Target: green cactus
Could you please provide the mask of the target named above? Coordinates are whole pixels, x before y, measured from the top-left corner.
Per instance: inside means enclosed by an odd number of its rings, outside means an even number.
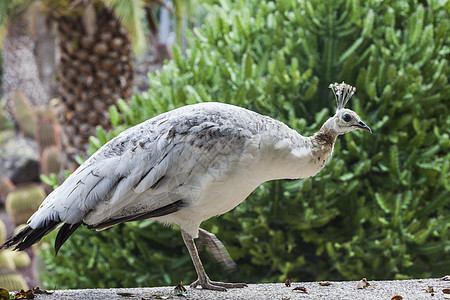
[[[42,173],[48,176],[53,173],[58,174],[61,169],[60,152],[60,151],[59,147],[55,145],[56,146],[51,146],[44,149],[41,156],[41,167]]]
[[[13,263],[14,263],[16,269],[19,269],[28,267],[31,263],[31,259],[29,255],[26,252],[22,251],[15,251],[11,253]]]
[[[25,187],[17,188],[9,193],[6,199],[6,210],[12,219],[13,223],[17,225],[25,223],[28,219],[39,207],[39,206],[46,196],[45,190],[39,185],[36,184]]]
[[[39,118],[36,124],[36,129],[35,138],[38,144],[40,151],[41,155],[45,148],[56,145],[59,146],[60,142],[59,135],[56,124],[52,120],[48,118]]]
[[[10,291],[18,291],[22,289],[27,290],[28,286],[23,276],[21,275],[17,272],[13,270],[9,269],[0,269],[0,286]]]
[[[13,260],[12,257],[12,251],[10,250],[1,250],[0,253],[0,270],[3,269],[8,269],[13,270],[15,269],[15,265]]]
[[[13,116],[16,121],[19,125],[24,134],[29,137],[34,138],[36,122],[37,118],[34,110],[31,106],[26,98],[25,94],[21,90],[16,90],[11,92],[12,106],[12,110]]]
[[[58,122],[57,121],[57,116],[53,108],[52,109],[52,104],[48,105],[50,106],[43,106],[37,107],[36,112],[38,118],[44,118],[49,119],[54,123]],[[54,98],[51,102],[51,104],[54,99],[55,100]]]

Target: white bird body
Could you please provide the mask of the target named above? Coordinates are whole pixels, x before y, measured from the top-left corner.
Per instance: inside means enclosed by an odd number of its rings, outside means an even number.
[[[28,248],[54,229],[62,224],[55,241],[56,252],[72,233],[82,224],[92,229],[101,230],[123,222],[154,218],[164,223],[180,225],[184,241],[189,251],[199,278],[192,286],[200,285],[205,288],[222,290],[226,287],[242,287],[246,285],[215,282],[210,281],[203,268],[193,241],[200,233],[214,243],[214,248],[221,252],[221,245],[213,235],[199,228],[202,221],[227,212],[239,204],[259,185],[265,181],[284,178],[289,179],[304,178],[316,175],[330,159],[337,136],[356,129],[370,130],[353,111],[344,108],[345,104],[354,92],[354,88],[343,83],[332,87],[339,105],[336,114],[328,120],[316,134],[310,137],[304,137],[281,122],[249,110],[231,105],[211,102],[185,106],[157,116],[125,131],[104,145],[48,196],[28,222],[28,226],[5,242],[0,248],[15,246],[19,251]]]
[[[242,202],[257,186],[266,181],[281,178],[303,178],[315,175],[321,169],[321,165],[312,163],[316,161],[311,138],[305,138],[281,122],[242,108],[226,104],[209,102],[183,107],[155,117],[125,131],[102,147],[73,173],[63,184],[49,195],[29,222],[30,227],[36,228],[57,214],[60,221],[73,224],[81,221],[88,226],[95,227],[103,222],[152,211],[182,199],[182,207],[176,212],[155,218],[163,223],[176,224],[193,237],[197,237],[198,229],[202,221],[229,211]]]

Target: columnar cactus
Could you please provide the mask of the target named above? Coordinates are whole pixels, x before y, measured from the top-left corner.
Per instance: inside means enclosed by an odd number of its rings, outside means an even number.
[[[1,251],[0,252],[0,270],[5,269],[13,270],[15,269],[15,265],[13,260],[12,257],[12,251],[10,250],[3,250]]]
[[[23,251],[14,251],[11,253],[11,257],[16,269],[19,269],[28,267],[31,263],[31,259],[29,255],[25,252]]]
[[[48,176],[53,173],[58,174],[61,169],[61,167],[60,150],[58,146],[52,146],[45,148],[41,156],[41,167],[42,173]]]
[[[27,290],[28,286],[24,278],[24,277],[14,270],[8,269],[0,269],[0,286],[10,291],[18,291],[22,289]]]
[[[16,252],[9,250],[0,250],[0,287],[5,288],[11,291],[23,289],[27,289],[28,287],[26,282],[22,275],[16,272],[16,268],[20,268],[27,267],[31,262],[30,258],[26,252]],[[6,239],[6,229],[4,224],[0,219],[0,243],[3,243]]]
[[[9,193],[6,199],[6,210],[11,217],[13,222],[17,225],[25,223],[32,214],[37,210],[39,206],[46,196],[45,190],[39,185],[35,184],[26,187],[18,188],[13,191]]]
[[[26,136],[33,138],[35,133],[35,126],[37,117],[35,112],[27,100],[25,94],[21,91],[17,90],[12,92],[11,98],[12,100],[12,112],[14,118],[21,128]]]
[[[36,129],[35,138],[38,144],[40,153],[41,155],[45,148],[56,145],[58,146],[60,143],[59,134],[59,130],[57,129],[57,125],[51,119],[47,118],[38,118],[36,125]]]
[[[49,106],[41,106],[36,108],[36,113],[38,118],[43,118],[50,119],[53,123],[57,123],[57,118],[56,114],[51,105]],[[52,102],[54,101],[49,101]]]

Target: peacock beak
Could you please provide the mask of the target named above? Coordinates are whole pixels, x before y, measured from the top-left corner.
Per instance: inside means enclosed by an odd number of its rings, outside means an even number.
[[[361,129],[368,131],[370,133],[372,133],[372,130],[363,122],[361,121],[360,120],[356,126]]]

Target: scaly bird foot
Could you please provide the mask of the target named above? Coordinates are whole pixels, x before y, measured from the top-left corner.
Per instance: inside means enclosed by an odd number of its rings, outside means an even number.
[[[227,291],[227,288],[240,288],[247,287],[247,284],[243,283],[228,283],[212,281],[208,278],[202,282],[199,278],[190,285],[191,288],[196,288],[199,284],[203,289],[207,289],[221,291]]]

